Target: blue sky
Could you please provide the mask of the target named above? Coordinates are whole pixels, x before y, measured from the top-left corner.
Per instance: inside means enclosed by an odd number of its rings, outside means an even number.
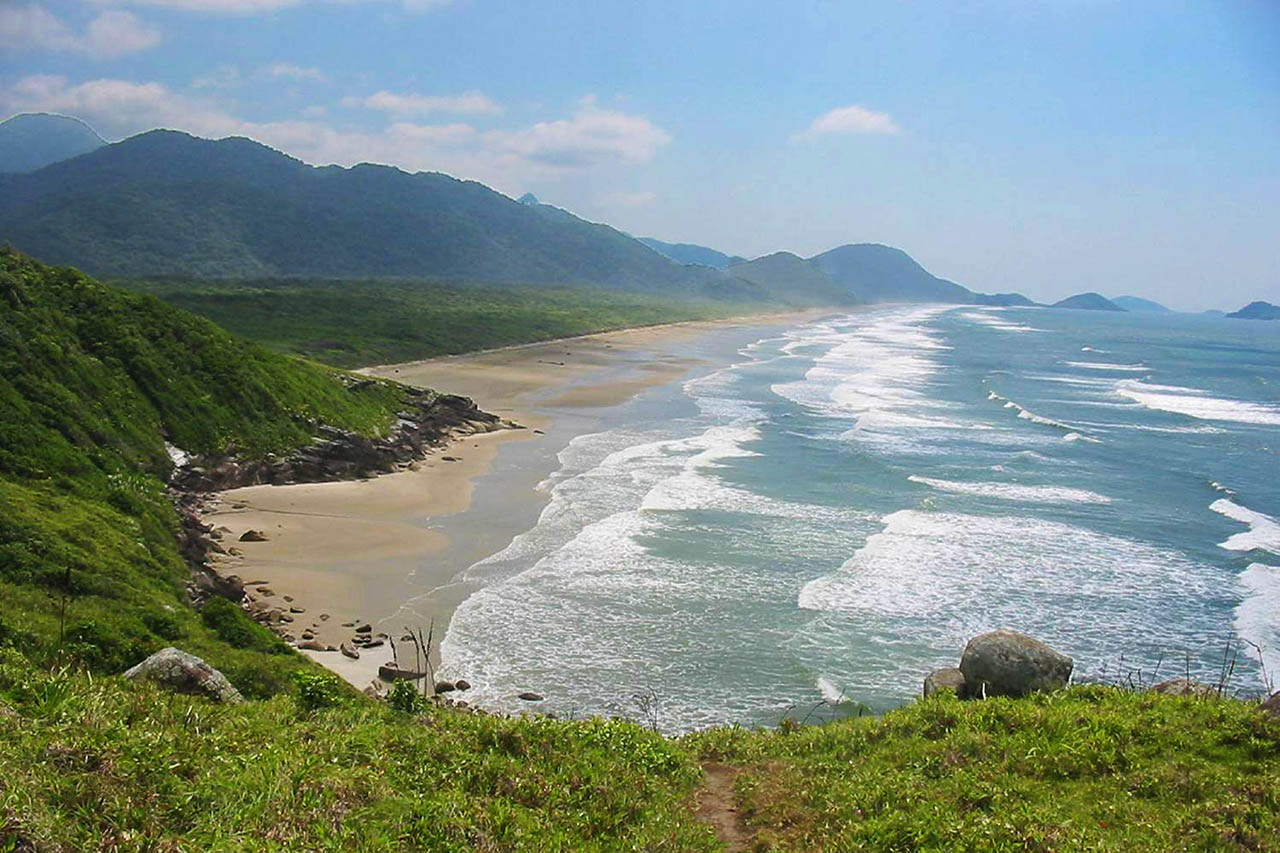
[[[159,125],[208,136],[249,135],[313,163],[382,162],[480,180],[512,196],[531,190],[545,201],[636,233],[754,256],[783,248],[807,256],[845,242],[875,241],[903,247],[935,273],[984,291],[1017,290],[1045,300],[1084,290],[1152,296],[1177,308],[1237,307],[1254,297],[1280,301],[1280,3],[1069,0],[987,0],[983,2],[496,2],[492,0],[113,0],[0,0],[0,113],[42,109],[79,115],[112,140]]]

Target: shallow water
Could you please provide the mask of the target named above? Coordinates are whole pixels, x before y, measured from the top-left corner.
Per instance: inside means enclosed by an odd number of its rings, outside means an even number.
[[[636,695],[654,692],[660,725],[675,731],[716,723],[769,724],[823,700],[851,699],[881,710],[912,697],[929,668],[954,664],[967,637],[1002,625],[1030,632],[1074,656],[1081,679],[1128,673],[1216,676],[1229,643],[1252,640],[1237,666],[1239,688],[1262,690],[1262,667],[1280,669],[1280,324],[1037,309],[893,306],[803,325],[717,353],[698,352],[724,366],[699,370],[683,383],[650,391],[603,419],[601,430],[574,438],[559,454],[559,469],[541,486],[551,497],[535,526],[465,573],[473,592],[456,610],[443,647],[444,671],[470,679],[480,705],[499,710],[528,709],[513,696],[530,688],[547,696],[538,709],[565,714],[636,713]]]

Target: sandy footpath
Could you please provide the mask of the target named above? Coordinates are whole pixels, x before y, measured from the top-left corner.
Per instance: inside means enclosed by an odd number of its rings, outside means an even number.
[[[647,388],[678,379],[698,362],[672,354],[674,346],[716,328],[775,324],[816,316],[817,311],[728,321],[702,321],[626,330],[437,359],[368,368],[365,373],[472,397],[481,408],[522,424],[527,429],[460,437],[415,465],[416,469],[360,481],[243,488],[220,493],[204,518],[223,532],[222,544],[230,553],[215,557],[218,570],[243,577],[253,598],[290,612],[292,634],[299,638],[308,629],[320,643],[336,646],[351,639],[356,628],[371,623],[375,637],[382,632],[397,640],[405,628],[392,619],[403,603],[449,583],[457,568],[432,564],[451,544],[432,521],[464,512],[484,512],[484,507],[471,507],[473,482],[491,471],[502,444],[538,440],[557,416],[620,404]],[[389,645],[364,651],[356,661],[334,652],[306,652],[362,689],[376,677],[378,665],[391,659]],[[437,643],[452,610],[445,600],[426,616],[437,623]],[[267,541],[242,543],[238,538],[249,529],[264,532]],[[545,496],[529,488],[528,501],[545,501]]]

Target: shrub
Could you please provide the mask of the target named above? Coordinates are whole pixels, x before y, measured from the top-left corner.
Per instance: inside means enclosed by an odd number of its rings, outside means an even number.
[[[398,681],[392,687],[387,696],[387,702],[390,707],[397,711],[408,714],[416,714],[426,712],[428,705],[427,700],[411,682],[405,681]]]
[[[212,629],[223,641],[236,648],[267,652],[273,654],[283,654],[289,651],[287,645],[267,629],[252,621],[242,608],[225,598],[215,597],[206,603],[201,611],[201,618],[205,625]]]
[[[343,702],[345,690],[342,684],[334,677],[326,673],[312,672],[300,672],[295,675],[295,680],[298,690],[298,704],[304,711],[314,711],[337,706]]]

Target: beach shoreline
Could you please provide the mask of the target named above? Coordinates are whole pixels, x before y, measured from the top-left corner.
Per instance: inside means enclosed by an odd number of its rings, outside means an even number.
[[[375,645],[358,652],[358,660],[338,651],[302,650],[358,688],[377,685],[378,666],[391,660],[391,645],[409,630],[433,631],[437,648],[453,611],[467,593],[454,583],[459,570],[506,545],[504,541],[466,543],[441,531],[444,521],[467,513],[483,528],[483,514],[502,510],[475,505],[472,499],[476,483],[493,473],[501,453],[503,469],[517,469],[509,496],[525,514],[538,512],[548,499],[535,486],[555,468],[555,453],[507,450],[510,445],[562,441],[590,428],[592,413],[623,404],[645,390],[678,380],[703,363],[678,351],[692,340],[714,331],[756,327],[767,328],[814,319],[830,311],[804,311],[755,317],[647,326],[365,369],[359,372],[473,398],[480,408],[526,427],[456,437],[406,470],[363,480],[238,488],[212,495],[203,518],[219,532],[226,553],[213,555],[213,568],[221,574],[242,577],[251,609],[278,609],[289,617],[280,628],[300,644],[305,637],[321,648],[353,647],[356,629],[368,626]],[[264,532],[266,541],[239,541],[249,529]]]

